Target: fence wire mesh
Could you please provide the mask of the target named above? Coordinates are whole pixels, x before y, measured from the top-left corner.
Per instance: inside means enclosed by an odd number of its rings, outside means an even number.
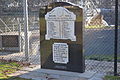
[[[93,18],[86,17],[89,18],[86,27],[85,25],[84,38],[84,50],[86,61],[86,70],[91,71],[96,71],[102,73],[106,73],[112,75],[114,74],[114,50],[115,46],[114,48],[115,40],[115,0],[108,0],[110,1],[102,0],[91,0],[94,2],[94,6],[96,6],[96,10],[99,11],[94,16],[90,16]],[[120,50],[119,50],[120,48],[119,43],[120,45],[120,40],[118,40],[118,47],[119,45],[118,52],[118,73],[120,73],[120,69],[119,67],[120,65],[119,60],[120,54]],[[118,37],[120,38],[120,32],[119,33],[118,31],[119,36]],[[120,30],[120,28],[119,26],[119,32]],[[120,22],[119,25],[120,26]],[[120,4],[119,5],[120,7]],[[119,12],[120,14],[120,11]],[[120,21],[120,18],[119,19]]]
[[[29,46],[29,51],[30,51],[28,55],[29,56],[29,60],[27,61],[25,61],[25,51],[24,53],[25,47],[24,30],[24,22],[23,1],[21,0],[0,0],[0,7],[1,5],[0,12],[0,60],[3,61],[15,61],[24,63],[29,64],[36,65],[40,65],[40,61],[39,44],[39,10],[38,6],[35,6],[35,4],[39,4],[37,2],[39,1],[40,4],[40,1],[38,0],[38,1],[36,0],[36,2],[33,0],[32,0],[28,2],[29,18],[28,20],[29,24],[29,41],[30,39]]]
[[[86,22],[85,20],[86,25],[83,31],[84,41],[84,49],[86,69],[88,71],[95,71],[109,74],[113,74],[114,66],[114,37],[115,9],[115,0],[84,0],[67,0],[69,1],[79,5],[83,5],[85,10],[85,14],[84,12]],[[23,8],[23,4],[22,0],[0,0],[0,47],[0,60],[10,60],[22,62],[25,62],[25,57],[24,48],[24,41],[25,43],[24,36],[24,27]],[[43,0],[30,0],[28,1],[29,17],[29,34],[30,44],[29,42],[30,48],[29,59],[30,60],[26,61],[27,63],[32,64],[40,65],[39,40],[39,10],[40,6],[43,6],[55,0],[47,0],[49,1]],[[118,51],[118,73],[120,73],[120,28],[119,26],[119,30]],[[21,33],[19,33],[20,27],[21,25]],[[119,16],[119,23],[120,21],[120,14]],[[120,8],[120,3],[119,6]],[[120,22],[119,25],[120,27]],[[21,46],[21,51],[20,49]]]

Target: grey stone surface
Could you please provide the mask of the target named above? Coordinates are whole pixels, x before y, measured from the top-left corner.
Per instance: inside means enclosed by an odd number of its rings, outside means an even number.
[[[27,73],[20,75],[20,77],[29,79],[38,80],[102,80],[102,77],[105,75],[101,74],[98,74],[94,72],[90,72],[80,73],[70,72],[62,71],[52,70],[40,69],[36,69],[38,70],[31,71],[28,73]]]
[[[115,71],[113,71],[114,69],[114,62],[103,61],[91,60],[86,60],[85,63],[87,72],[88,71],[94,71],[100,73],[105,73],[110,74],[110,73]],[[118,68],[118,73],[120,70],[120,68]],[[120,63],[118,63],[118,66],[120,66]]]
[[[104,80],[102,78],[98,78],[95,77],[90,79],[88,80]]]
[[[64,71],[52,70],[44,69],[40,69],[35,71],[37,72],[51,74],[55,75],[55,74],[63,76],[76,77],[83,78],[81,77],[86,78],[90,78],[96,73],[94,72],[87,72],[83,73],[69,72]]]
[[[91,78],[87,80],[103,80],[103,79],[106,74],[104,73],[97,73]]]
[[[35,66],[35,65],[32,66],[23,68],[22,70],[16,72],[16,73],[8,75],[11,76],[17,76],[28,79],[39,80],[103,80],[103,78],[105,75],[105,74],[93,72],[78,73],[72,72],[61,71],[53,70],[46,70],[40,69],[40,66],[38,65]]]

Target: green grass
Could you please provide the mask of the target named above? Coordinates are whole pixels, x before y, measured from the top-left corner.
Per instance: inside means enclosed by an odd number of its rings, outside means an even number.
[[[112,55],[108,54],[110,55],[102,54],[92,54],[90,55],[85,55],[85,59],[89,60],[93,60],[104,61],[113,61],[114,59],[114,53],[113,55],[111,54]],[[118,55],[118,62],[120,62],[120,55]]]
[[[10,77],[8,78],[4,79],[6,78],[2,79],[0,79],[1,80],[31,80],[33,79],[28,79],[17,77]]]
[[[104,80],[120,80],[120,77],[118,76],[106,76],[105,75]]]
[[[1,61],[0,62],[0,80],[31,80],[29,79],[25,79],[17,77],[10,77],[7,75],[15,72],[21,68],[22,68],[22,66],[16,62],[7,62],[3,61],[5,62]]]
[[[0,71],[1,75],[2,75],[6,76],[7,74],[14,73],[19,67],[17,63],[11,62],[13,63],[4,62],[0,62]],[[2,76],[0,76],[0,77],[4,77]]]
[[[104,61],[112,61],[114,59],[113,55],[102,55],[96,54],[98,55],[93,54],[91,55],[86,55],[85,58],[89,60],[93,60]]]

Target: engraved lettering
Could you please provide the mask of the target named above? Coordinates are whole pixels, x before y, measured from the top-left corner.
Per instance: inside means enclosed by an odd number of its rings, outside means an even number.
[[[74,24],[76,19],[76,15],[72,12],[71,12],[65,8],[63,7],[57,7],[53,9],[53,10],[49,12],[45,15],[46,23],[47,27],[46,25],[47,29],[46,40],[55,39],[66,39],[67,40],[68,39],[72,41],[76,41],[76,38],[74,30],[75,31],[74,27],[75,29],[75,24]]]
[[[69,60],[68,56],[69,58],[68,53],[68,45],[65,43],[54,43],[53,46],[53,61],[56,63],[58,63],[67,64]]]

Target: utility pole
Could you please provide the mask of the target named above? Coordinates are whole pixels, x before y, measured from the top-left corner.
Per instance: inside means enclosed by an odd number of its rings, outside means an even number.
[[[117,63],[118,49],[118,0],[115,0],[115,39],[114,52],[114,76],[117,76]]]
[[[24,30],[25,44],[25,59],[27,62],[29,58],[28,53],[29,55],[29,35],[28,31],[29,33],[28,29],[29,31],[28,26],[28,7],[27,0],[23,0],[24,14]]]

